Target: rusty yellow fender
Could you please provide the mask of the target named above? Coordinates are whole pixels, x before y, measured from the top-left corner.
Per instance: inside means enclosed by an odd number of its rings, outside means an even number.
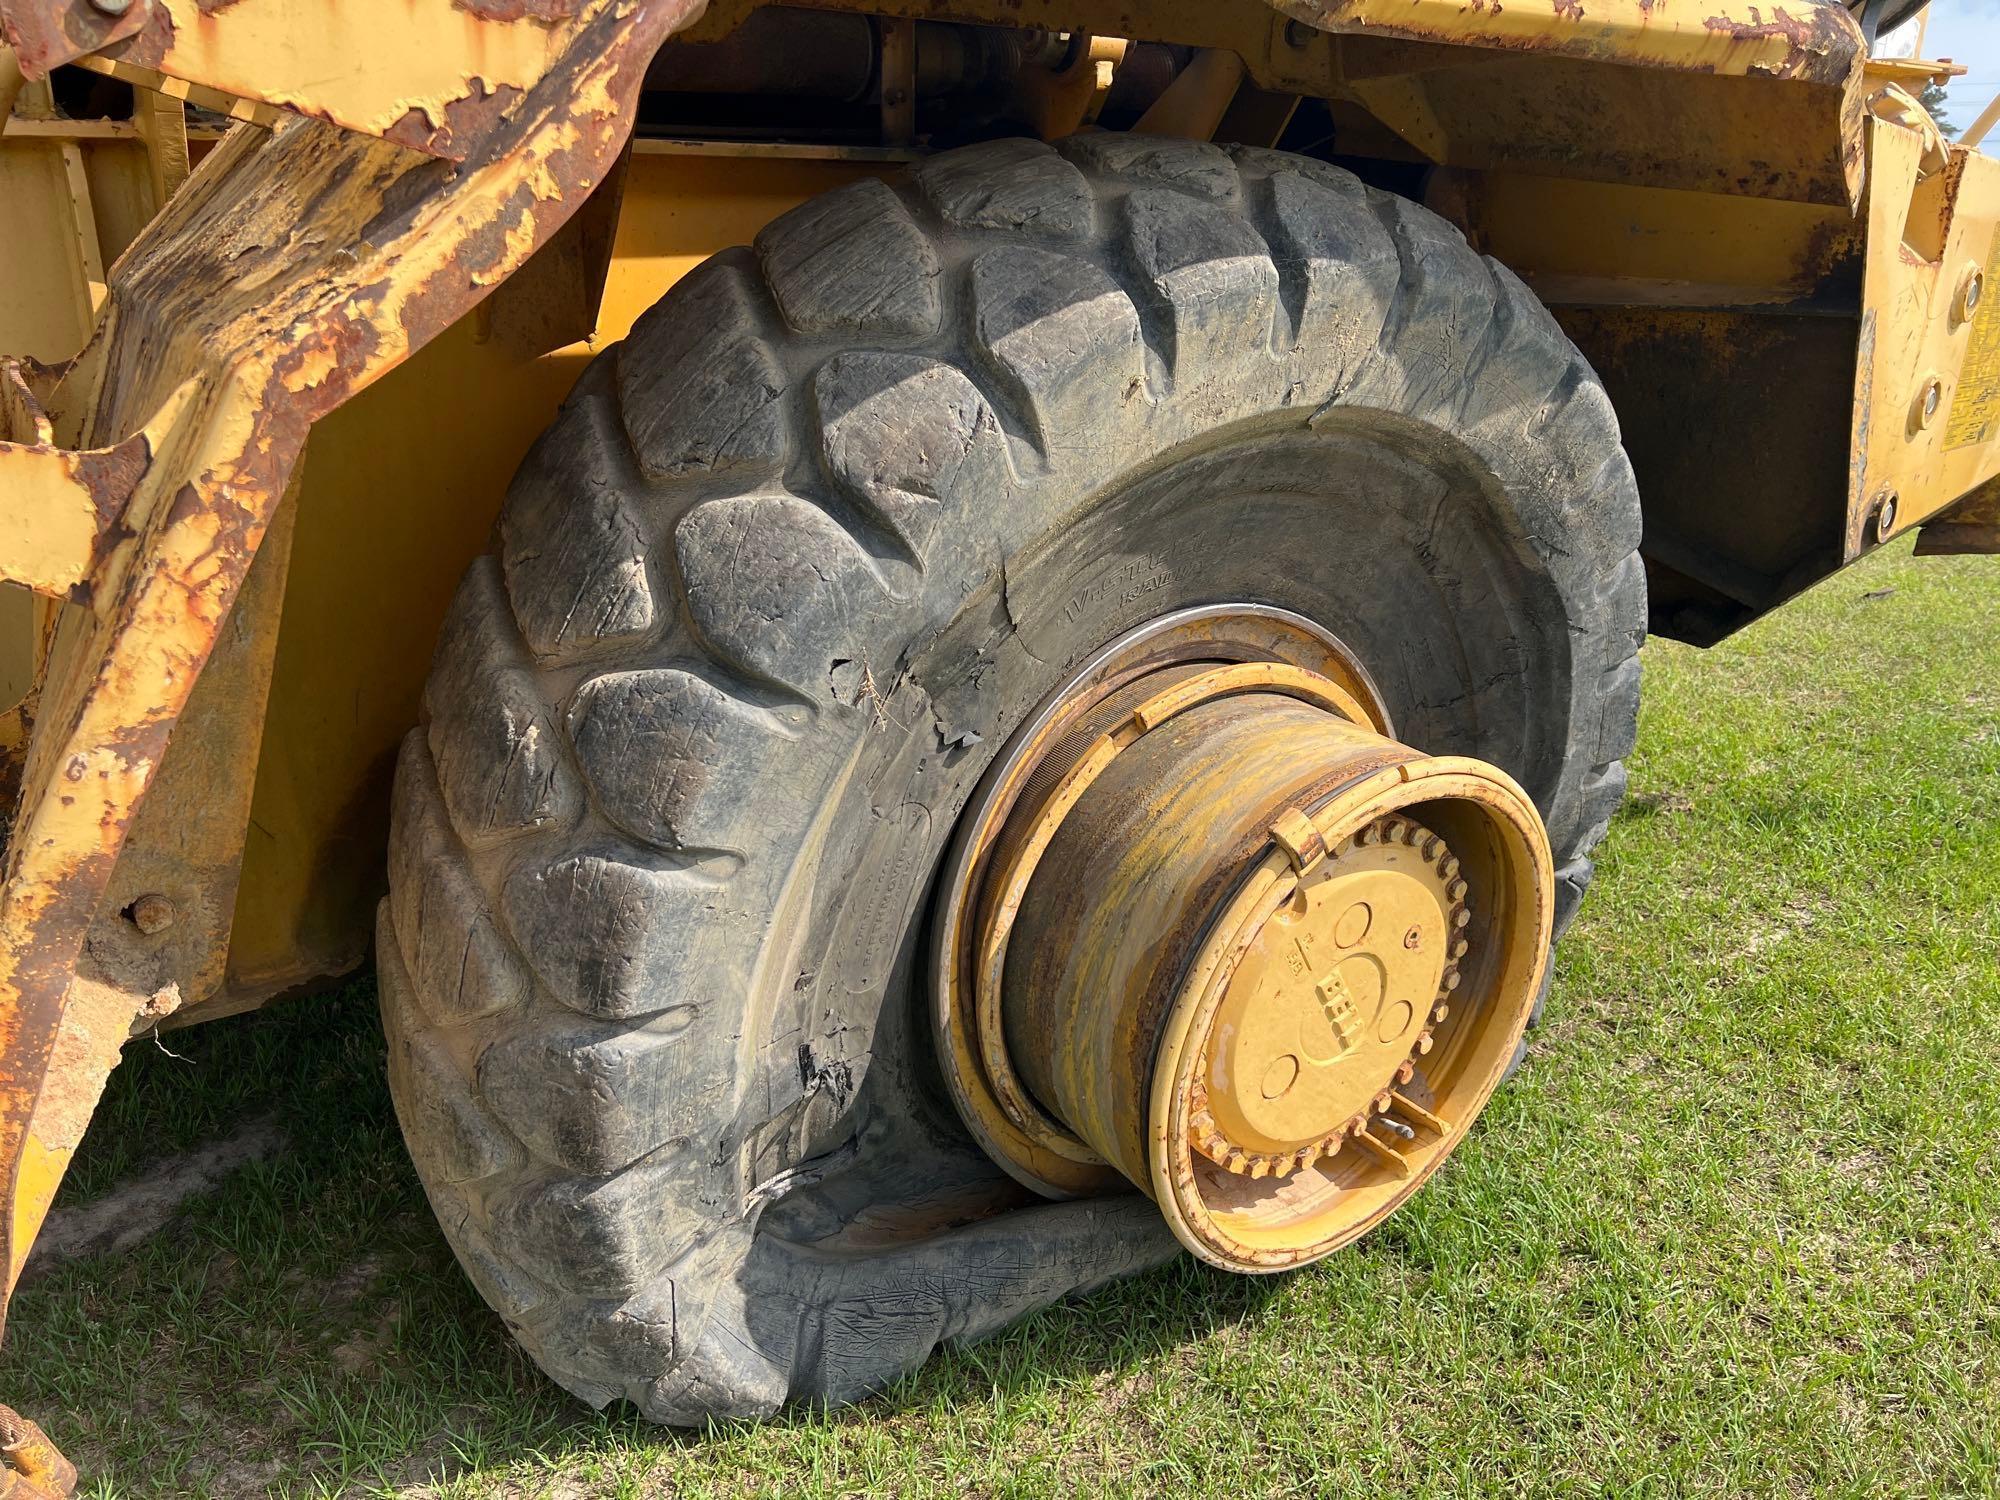
[[[1862,74],[1866,50],[1854,19],[1837,3],[1675,5],[1656,0],[1537,0],[1519,4],[1456,0],[1270,0],[1281,12],[1334,33],[1346,85],[1368,110],[1433,162],[1475,169],[1512,169],[1668,188],[1853,204],[1861,186]]]
[[[1802,78],[1839,86],[1845,82],[1860,56],[1858,27],[1846,10],[1803,3],[1750,6],[1727,4],[1676,7],[1653,0],[1551,0],[1545,4],[1467,4],[1451,0],[1271,0],[1278,10],[1317,27],[1338,32],[1393,35],[1405,40],[1554,53],[1584,59],[1725,74],[1756,74],[1772,79]]]
[[[1356,101],[1409,146],[1440,165],[1526,170],[1697,190],[1853,203],[1861,185],[1862,36],[1846,9],[1825,0],[1717,0],[1683,9],[1652,0],[1532,0],[1516,5],[1437,0],[1073,0],[818,0],[822,8],[1167,41],[1236,54],[1261,88]],[[550,64],[580,0],[414,0],[393,6],[337,0],[132,0],[113,21],[91,0],[6,0],[0,15],[31,78],[68,59],[139,81],[164,78],[237,98],[284,106],[454,160],[515,108],[520,95]],[[731,31],[766,0],[710,0],[689,33],[709,40]]]
[[[135,995],[75,978],[79,950],[132,820],[298,460],[310,425],[451,324],[549,238],[618,159],[644,68],[661,41],[695,12],[700,0],[584,0],[570,16],[526,21],[543,35],[539,57],[513,74],[506,106],[445,119],[456,167],[383,140],[303,117],[230,135],[115,267],[95,332],[82,354],[59,371],[9,367],[0,451],[0,564],[68,605],[59,615],[33,711],[0,896],[0,1161],[7,1174],[4,1269],[10,1291],[118,1051],[135,1025],[180,1003],[178,994]],[[61,7],[1,5],[11,38],[76,35],[24,25]],[[49,507],[59,524],[20,527],[36,506]]]

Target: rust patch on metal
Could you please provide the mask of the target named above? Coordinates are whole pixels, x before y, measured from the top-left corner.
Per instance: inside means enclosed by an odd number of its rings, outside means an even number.
[[[142,432],[110,449],[75,454],[73,471],[79,483],[90,495],[103,524],[108,528],[120,517],[138,482],[150,465],[152,456],[149,443]]]
[[[1865,253],[1859,224],[1828,222],[1816,226],[1806,234],[1799,256],[1799,280],[1812,289],[1799,305],[1803,307],[1823,307],[1829,310],[1850,311],[1859,306]]]
[[[504,22],[531,20],[552,22],[570,19],[578,12],[579,0],[452,0],[452,4],[483,19]]]
[[[89,606],[107,557],[132,534],[123,521],[133,494],[151,465],[154,443],[144,430],[107,449],[79,452],[62,448],[55,442],[54,423],[18,361],[0,359],[0,537],[0,575],[42,594]]]
[[[465,153],[460,141],[475,141],[488,135],[510,115],[524,93],[510,84],[486,93],[475,92],[446,106],[442,123],[435,123],[425,110],[414,107],[383,133],[383,139],[450,160],[462,160]]]
[[[57,66],[131,36],[149,22],[150,0],[134,0],[124,14],[112,17],[84,0],[0,0],[0,33],[17,54],[23,75],[30,79],[41,79]]]
[[[649,8],[620,0],[434,0],[375,14],[331,0],[297,0],[283,33],[274,35],[268,15],[240,12],[232,0],[149,0],[154,15],[141,30],[104,49],[105,62],[143,68],[237,98],[259,101],[459,162],[478,156],[478,143],[518,107],[535,84],[565,65],[562,42],[606,14],[633,28]],[[316,50],[374,48],[366,69],[327,71],[311,65]],[[181,28],[200,30],[192,39],[177,35],[176,17]]]
[[[64,1035],[122,1038],[148,997],[117,991],[123,1025],[75,1008],[75,965],[135,814],[273,517],[312,424],[451,325],[552,236],[614,167],[629,134],[644,70],[661,42],[700,11],[700,0],[588,0],[554,38],[555,62],[519,96],[450,122],[459,168],[305,117],[228,137],[118,263],[95,337],[51,392],[52,430],[82,447],[111,449],[154,424],[153,464],[136,482],[146,512],[117,550],[115,588],[59,645],[45,683],[0,897],[0,1159],[8,1175],[5,1258],[10,1289],[95,1096],[89,1069],[65,1070]],[[124,482],[130,457],[101,459],[90,474],[109,488]]]
[[[1796,15],[1782,7],[1772,7],[1766,20],[1758,7],[1751,7],[1751,21],[1720,14],[1704,18],[1702,26],[1735,42],[1782,41],[1787,49],[1781,63],[1756,63],[1751,69],[1774,77],[1795,78],[1830,85],[1844,84],[1852,70],[1855,54],[1851,19],[1844,10],[1836,12],[1845,26],[1834,20],[1835,8],[1823,5],[1808,5],[1804,15]]]
[[[121,61],[144,67],[156,67],[172,48],[176,30],[172,17],[146,0],[134,4],[127,15],[136,22],[117,37],[108,37],[97,46],[84,51],[103,51]],[[198,1],[200,15],[209,19],[235,2],[230,0],[212,6]]]
[[[8,1480],[3,1492],[10,1500],[62,1500],[73,1493],[78,1477],[76,1468],[59,1451],[35,1422],[21,1416],[12,1408],[0,1404],[0,1477]]]

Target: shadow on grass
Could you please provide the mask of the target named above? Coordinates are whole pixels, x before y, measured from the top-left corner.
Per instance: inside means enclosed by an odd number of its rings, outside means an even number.
[[[261,1494],[292,1486],[436,1484],[532,1455],[728,1441],[736,1428],[681,1434],[651,1427],[626,1408],[594,1414],[539,1374],[462,1276],[432,1217],[400,1139],[386,1085],[372,980],[342,991],[134,1044],[116,1073],[58,1201],[58,1211],[104,1197],[157,1161],[269,1118],[287,1142],[277,1154],[242,1168],[134,1250],[53,1269],[21,1292],[1,1367],[9,1400],[37,1416],[99,1487],[99,1492]],[[1184,1261],[1032,1316],[980,1345],[949,1351],[880,1397],[843,1411],[796,1409],[778,1418],[778,1428],[875,1423],[906,1409],[945,1410],[1067,1382],[1111,1378],[1253,1314],[1276,1293],[1271,1279],[1227,1277]]]

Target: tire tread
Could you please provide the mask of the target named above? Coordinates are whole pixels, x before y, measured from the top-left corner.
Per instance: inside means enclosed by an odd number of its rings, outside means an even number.
[[[1557,817],[1558,926],[1566,925],[1593,872],[1589,856],[1623,793],[1645,619],[1636,494],[1601,387],[1538,302],[1434,215],[1321,162],[1194,143],[1095,133],[1060,143],[994,142],[931,158],[904,191],[863,180],[813,200],[685,278],[586,374],[511,486],[494,561],[477,563],[445,628],[445,652],[399,770],[390,898],[381,907],[382,998],[399,1113],[432,1203],[472,1278],[546,1370],[588,1401],[628,1398],[664,1421],[743,1412],[869,1380],[819,1355],[788,1373],[759,1364],[727,1330],[746,1313],[727,1273],[747,1255],[757,1131],[742,1124],[759,1042],[732,1010],[784,875],[773,829],[802,829],[870,715],[853,689],[862,669],[886,676],[928,590],[962,590],[1047,520],[989,513],[996,485],[1028,493],[1050,472],[1081,492],[1218,421],[1217,391],[1252,378],[1316,400],[1383,406],[1451,426],[1508,463],[1535,463],[1524,485],[1567,497],[1563,519],[1529,532],[1572,604],[1581,715]],[[755,1122],[807,1117],[810,1086],[758,1103]],[[1507,358],[1504,394],[1446,376]],[[903,1368],[957,1325],[939,1315],[895,1358]]]

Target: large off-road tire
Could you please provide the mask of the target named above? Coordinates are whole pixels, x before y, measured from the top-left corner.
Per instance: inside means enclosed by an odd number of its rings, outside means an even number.
[[[430,1198],[464,1266],[543,1368],[574,1393],[676,1423],[859,1395],[913,1367],[937,1346],[1170,1256],[1175,1241],[1142,1197],[1040,1203],[971,1145],[939,1088],[923,1011],[925,898],[959,810],[1014,725],[1081,657],[1140,622],[1197,602],[1259,601],[1310,616],[1356,650],[1382,689],[1403,742],[1498,762],[1537,797],[1556,853],[1565,919],[1625,783],[1644,615],[1638,499],[1606,396],[1583,360],[1525,288],[1432,214],[1322,164],[1272,153],[1099,134],[1062,143],[996,142],[932,158],[899,187],[864,181],[812,201],[688,276],[588,371],[511,486],[495,552],[472,567],[443,629],[422,726],[404,744],[379,945],[395,1103]]]

